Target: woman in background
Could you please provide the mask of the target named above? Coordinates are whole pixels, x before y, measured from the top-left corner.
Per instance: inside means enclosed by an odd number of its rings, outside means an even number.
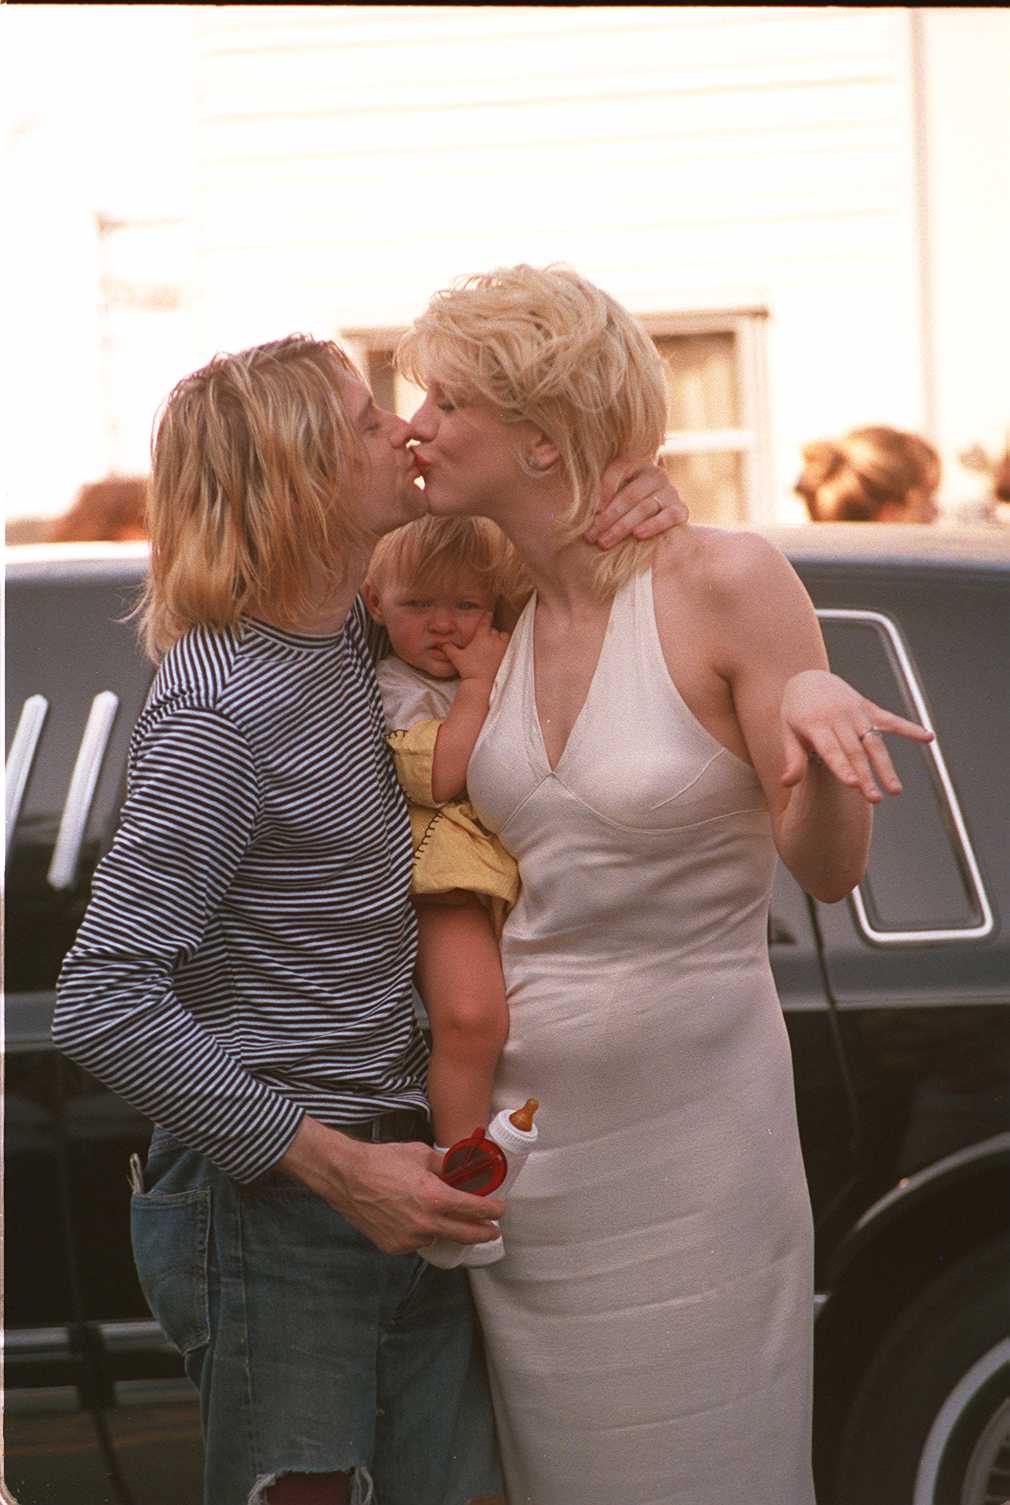
[[[940,484],[940,459],[935,449],[920,436],[885,426],[871,426],[853,430],[839,440],[818,440],[803,446],[804,467],[793,489],[803,497],[812,521],[857,521],[934,523],[938,515],[935,494]]]

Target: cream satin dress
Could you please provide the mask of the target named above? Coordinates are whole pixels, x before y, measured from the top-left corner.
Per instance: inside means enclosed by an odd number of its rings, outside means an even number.
[[[646,569],[618,591],[587,699],[554,771],[549,767],[534,702],[532,599],[514,631],[467,781],[481,819],[519,859],[522,890],[501,939],[512,1026],[496,1082],[494,1109],[540,1097],[540,1142],[508,1199],[503,1262],[471,1276],[486,1337],[510,1505],[811,1505],[810,1408],[813,1297],[811,1216],[798,1137],[789,1042],[767,959],[766,921],[775,857],[764,795],[754,772],[704,730],[685,706],[666,669],[655,621],[651,573]]]

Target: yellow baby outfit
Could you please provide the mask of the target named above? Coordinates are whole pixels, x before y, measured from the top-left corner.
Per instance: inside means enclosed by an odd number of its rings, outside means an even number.
[[[439,728],[450,709],[460,682],[455,679],[444,681],[428,676],[392,655],[379,662],[377,673],[391,748],[399,782],[408,801],[414,851],[412,893],[418,896],[444,893],[456,889],[474,893],[488,900],[498,933],[519,892],[518,866],[499,840],[482,826],[469,800],[455,800],[439,805],[434,801],[431,785],[434,748]]]

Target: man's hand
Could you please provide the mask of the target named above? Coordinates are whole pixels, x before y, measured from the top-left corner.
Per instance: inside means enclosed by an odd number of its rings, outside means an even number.
[[[338,1211],[384,1252],[397,1253],[413,1251],[443,1237],[467,1244],[489,1241],[499,1233],[491,1224],[504,1213],[503,1201],[462,1193],[446,1185],[437,1174],[441,1158],[422,1143],[375,1144],[354,1140],[306,1116],[277,1167],[301,1180]]]
[[[484,685],[489,692],[507,649],[509,640],[509,634],[492,628],[492,612],[484,612],[469,642],[464,648],[449,642],[443,644],[442,649],[462,681],[475,680]]]
[[[610,464],[602,477],[600,497],[592,524],[585,534],[587,542],[598,544],[601,549],[609,548],[631,535],[642,542],[688,521],[688,510],[662,465],[618,460]]]

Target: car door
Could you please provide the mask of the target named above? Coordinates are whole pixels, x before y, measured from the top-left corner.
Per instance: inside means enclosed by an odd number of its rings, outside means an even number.
[[[853,1101],[835,1019],[824,976],[812,903],[780,862],[774,879],[769,918],[769,953],[791,1044],[800,1135],[819,1248],[831,1246],[830,1230],[836,1209],[843,1201],[854,1177],[856,1139]]]
[[[145,561],[135,558],[11,562],[8,567],[6,599],[7,849],[5,965],[5,1388],[4,1429],[5,1481],[22,1505],[76,1498],[84,1505],[164,1505],[199,1496],[199,1429],[190,1390],[181,1379],[181,1366],[150,1319],[133,1270],[129,1244],[126,1170],[129,1153],[144,1150],[151,1125],[51,1046],[50,1031],[58,970],[86,908],[92,874],[112,835],[123,793],[128,739],[152,678],[127,618],[141,585]]]
[[[923,1170],[1005,1136],[1010,1127],[1010,940],[1004,928],[1010,837],[1006,750],[1010,743],[1010,699],[1006,692],[1006,646],[1010,639],[1010,578],[1006,571],[988,572],[965,565],[942,567],[908,561],[901,567],[883,562],[854,571],[822,566],[807,573],[834,668],[879,703],[933,726],[937,740],[925,748],[892,737],[887,743],[905,792],[878,807],[868,873],[849,901],[816,907],[828,987],[835,1002],[857,1100],[861,1196],[866,1203]]]

